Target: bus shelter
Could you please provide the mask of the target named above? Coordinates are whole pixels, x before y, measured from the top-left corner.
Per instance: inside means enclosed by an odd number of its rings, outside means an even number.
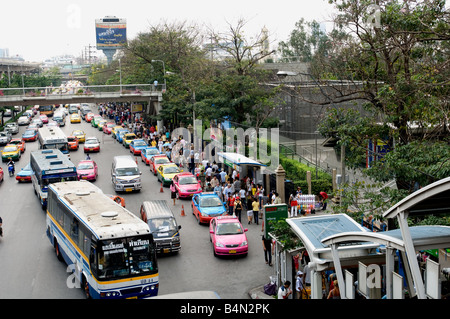
[[[330,214],[307,217],[287,218],[286,221],[291,227],[292,231],[299,237],[309,257],[308,271],[310,271],[311,285],[311,299],[322,299],[323,295],[323,284],[322,282],[323,272],[335,269],[334,267],[331,247],[323,243],[322,240],[333,235],[350,232],[359,233],[370,233],[368,229],[363,227],[346,214]],[[383,256],[377,251],[379,244],[369,241],[364,241],[354,242],[340,249],[339,255],[341,263],[345,267],[357,267],[357,260],[362,260],[367,263],[380,263]]]
[[[243,155],[238,153],[230,152],[220,152],[216,154],[223,160],[223,164],[233,169],[237,170],[242,178],[248,175],[248,176],[252,177],[254,181],[257,181],[257,183],[262,183],[262,175],[261,168],[267,166],[259,162]]]
[[[407,285],[412,296],[417,296],[418,299],[435,298],[440,298],[440,283],[445,264],[440,259],[438,264],[427,260],[425,271],[421,271],[417,255],[418,251],[429,249],[444,249],[450,247],[450,226],[408,226],[407,217],[443,214],[450,214],[450,177],[438,181],[423,188],[411,194],[385,212],[382,216],[387,219],[397,218],[399,229],[379,233],[367,232],[347,232],[337,233],[323,239],[322,243],[331,248],[333,261],[340,287],[344,287],[347,289],[341,289],[341,297],[348,298],[350,284],[344,276],[342,269],[342,250],[349,245],[363,241],[370,241],[379,245],[385,249],[386,281],[386,298],[391,299],[402,295],[398,290],[403,290],[403,280],[398,280],[399,274],[394,272],[394,264],[395,250],[400,252],[404,267]],[[358,279],[366,282],[367,277],[359,275]],[[448,254],[444,252],[444,259],[448,259]],[[395,285],[396,280],[399,284]]]

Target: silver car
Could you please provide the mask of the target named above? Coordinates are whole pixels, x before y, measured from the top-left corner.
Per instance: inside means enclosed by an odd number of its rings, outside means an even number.
[[[0,145],[4,145],[8,144],[11,141],[12,137],[11,133],[7,131],[2,131],[4,132],[0,132]]]
[[[28,116],[23,116],[19,117],[18,121],[18,125],[28,125],[30,124],[30,120]]]
[[[6,123],[4,129],[12,134],[16,134],[19,133],[19,127],[17,123],[15,122],[8,122],[10,123]]]

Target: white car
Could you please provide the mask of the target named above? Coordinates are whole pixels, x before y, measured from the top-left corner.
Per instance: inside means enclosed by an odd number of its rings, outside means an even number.
[[[30,120],[28,116],[23,116],[19,117],[19,118],[17,122],[18,122],[18,125],[28,125],[30,124]]]
[[[0,132],[0,145],[4,145],[8,144],[11,140],[12,138],[11,133],[7,131],[2,131],[4,132]]]
[[[19,127],[17,123],[15,122],[8,122],[10,123],[6,123],[4,129],[5,131],[9,131],[11,134],[15,134],[19,133]]]
[[[87,137],[84,144],[84,151],[85,153],[92,152],[99,152],[100,150],[100,144],[99,140],[95,137]]]

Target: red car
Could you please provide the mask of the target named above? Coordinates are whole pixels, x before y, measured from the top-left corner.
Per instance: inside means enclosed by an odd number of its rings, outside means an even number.
[[[192,173],[188,172],[184,172],[176,175],[173,179],[174,184],[178,194],[178,198],[191,198],[194,194],[203,192],[200,183]]]
[[[43,114],[38,117],[41,119],[41,120],[43,124],[47,124],[49,121],[47,115]]]
[[[112,132],[112,128],[116,126],[116,124],[112,122],[108,122],[104,124],[102,128],[103,133],[110,135]]]
[[[90,123],[93,118],[95,114],[91,112],[90,112],[86,114],[85,117],[86,122]]]
[[[77,137],[75,136],[69,136],[67,137],[69,146],[69,150],[78,150],[79,146],[79,141]]]
[[[25,143],[25,141],[21,138],[14,138],[8,143],[15,145],[20,149],[22,155],[24,153],[26,148]]]
[[[0,166],[0,182],[3,182],[4,176],[4,172],[2,168]]]
[[[150,158],[149,163],[150,167],[150,171],[155,175],[157,174],[157,170],[160,165],[166,164],[170,163],[170,161],[166,155],[155,155]]]

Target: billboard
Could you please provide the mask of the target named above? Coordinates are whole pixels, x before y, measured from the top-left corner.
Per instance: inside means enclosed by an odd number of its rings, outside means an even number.
[[[126,19],[121,19],[113,17],[111,18],[106,17],[102,19],[97,19],[95,24],[96,30],[96,44],[98,50],[107,49],[117,49],[124,45],[127,41],[126,34]]]

